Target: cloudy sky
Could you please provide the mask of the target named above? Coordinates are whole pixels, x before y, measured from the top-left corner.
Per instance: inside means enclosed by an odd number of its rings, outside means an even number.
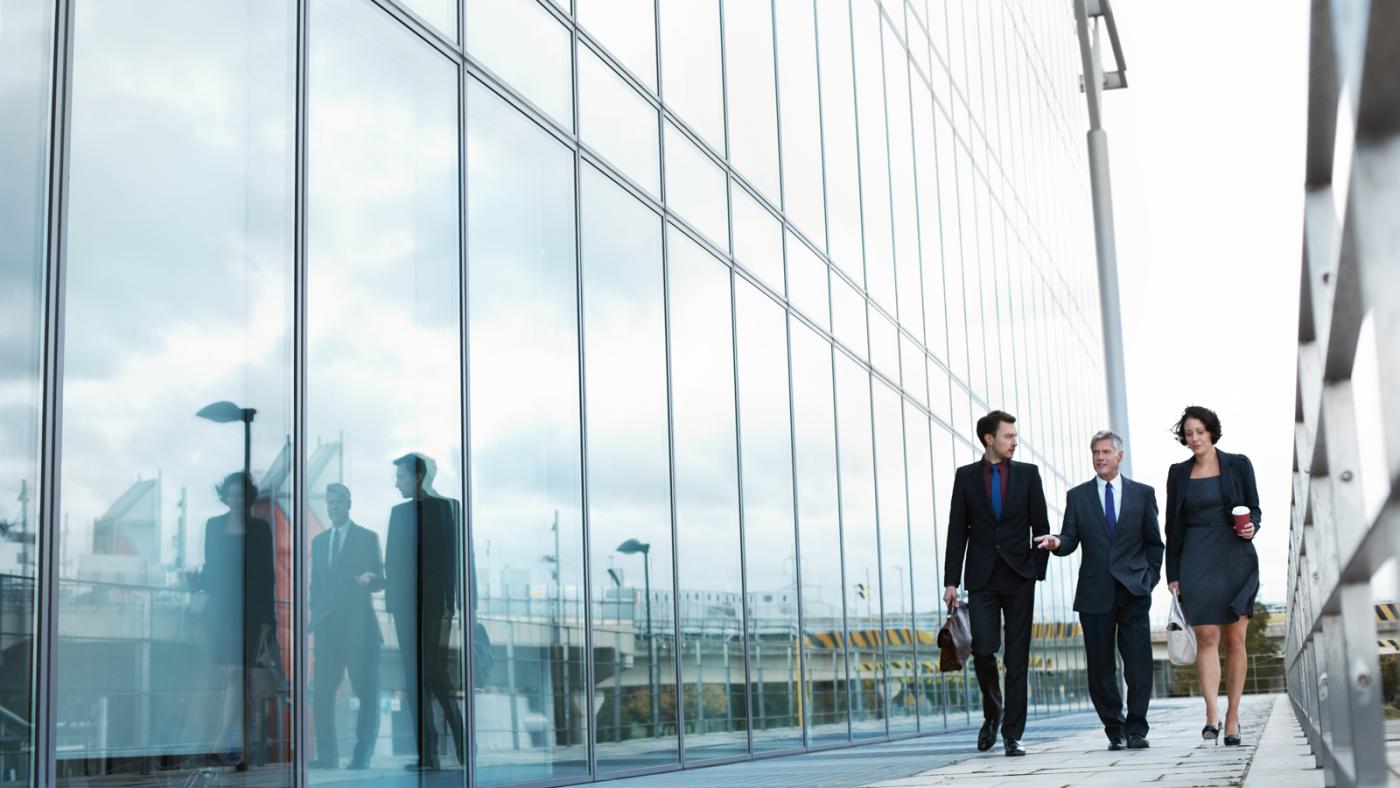
[[[1284,602],[1291,480],[1293,408],[1306,120],[1308,4],[1302,0],[1220,0],[1209,9],[1143,0],[1121,0],[1114,6],[1128,67],[1129,89],[1107,93],[1104,123],[1109,139],[1117,229],[1134,474],[1157,488],[1163,505],[1167,466],[1189,456],[1167,431],[1186,404],[1203,404],[1217,411],[1224,425],[1220,449],[1248,454],[1255,465],[1261,493],[1262,527],[1257,543],[1262,567],[1261,602]],[[1258,23],[1268,17],[1267,33]]]

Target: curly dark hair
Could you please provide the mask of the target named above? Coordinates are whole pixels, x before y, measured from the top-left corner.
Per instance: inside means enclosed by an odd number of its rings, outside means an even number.
[[[1185,408],[1179,420],[1172,426],[1171,431],[1182,445],[1187,445],[1185,434],[1185,424],[1187,420],[1193,418],[1201,421],[1210,434],[1213,444],[1218,443],[1222,434],[1221,423],[1217,414],[1208,408],[1197,405],[1192,405]]]

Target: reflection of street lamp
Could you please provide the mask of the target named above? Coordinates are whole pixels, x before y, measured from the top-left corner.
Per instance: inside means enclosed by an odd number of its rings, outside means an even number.
[[[251,498],[251,475],[250,471],[251,427],[256,411],[252,408],[241,408],[230,401],[219,401],[206,406],[196,413],[197,417],[219,423],[242,422],[244,426],[243,499],[243,518],[245,523],[249,522],[252,503]]]
[[[643,557],[646,630],[648,645],[648,682],[651,699],[651,709],[653,736],[660,737],[659,718],[659,701],[657,689],[658,679],[656,675],[656,659],[655,640],[653,636],[649,572],[649,556],[650,544],[640,542],[632,537],[617,547],[617,552],[628,555],[641,553]]]

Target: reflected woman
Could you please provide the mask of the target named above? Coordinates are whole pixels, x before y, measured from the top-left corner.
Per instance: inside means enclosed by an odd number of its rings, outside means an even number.
[[[1259,529],[1260,507],[1253,466],[1247,456],[1222,452],[1215,447],[1221,436],[1220,420],[1212,410],[1199,406],[1189,406],[1172,429],[1178,440],[1191,450],[1192,457],[1171,466],[1168,477],[1166,563],[1169,590],[1178,595],[1188,623],[1194,628],[1197,641],[1197,670],[1206,707],[1207,722],[1201,733],[1204,740],[1218,741],[1220,730],[1217,702],[1220,679],[1219,646],[1224,642],[1228,707],[1224,723],[1225,745],[1240,745],[1239,702],[1247,674],[1246,632],[1259,586],[1259,560],[1252,541]],[[1236,507],[1248,507],[1249,522],[1236,529],[1230,512]]]
[[[209,597],[203,614],[213,662],[221,667],[225,680],[221,727],[215,741],[215,752],[228,751],[235,728],[239,728],[241,752],[229,758],[240,771],[248,767],[248,747],[261,704],[248,696],[247,681],[257,662],[259,646],[273,642],[276,623],[274,605],[275,581],[272,529],[267,521],[252,517],[250,502],[257,499],[257,489],[245,472],[235,472],[225,477],[214,489],[228,511],[209,519],[205,525],[203,587]]]

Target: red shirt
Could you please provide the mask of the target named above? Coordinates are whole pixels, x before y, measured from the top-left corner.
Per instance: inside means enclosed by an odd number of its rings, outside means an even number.
[[[999,479],[1001,491],[1001,497],[1004,503],[1007,496],[1009,484],[1009,460],[1005,460],[996,464],[999,470]],[[984,489],[990,499],[991,494],[991,480],[993,464],[985,459],[982,462]]]

